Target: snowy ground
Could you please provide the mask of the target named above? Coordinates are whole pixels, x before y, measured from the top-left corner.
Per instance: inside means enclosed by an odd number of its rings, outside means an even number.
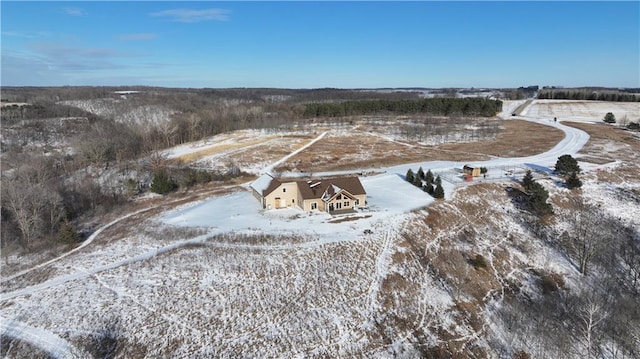
[[[640,102],[613,102],[591,101],[565,100],[535,100],[526,112],[521,113],[524,116],[530,116],[543,119],[552,119],[555,117],[561,121],[594,122],[601,122],[607,112],[612,112],[619,121],[626,116],[628,121],[632,121],[636,122],[640,121]]]
[[[419,227],[419,232],[411,232],[413,219],[428,217],[427,211],[407,212],[430,205],[434,199],[402,179],[408,168],[445,173],[466,164],[455,162],[425,162],[380,169],[381,174],[360,178],[368,194],[368,209],[352,215],[335,218],[323,213],[307,214],[294,209],[264,211],[246,189],[179,207],[152,218],[136,219],[136,225],[94,237],[90,245],[49,263],[46,267],[3,282],[0,309],[3,336],[16,337],[48,350],[55,357],[75,357],[77,353],[100,343],[101,338],[117,338],[126,357],[193,357],[246,356],[264,357],[343,356],[385,357],[397,354],[413,355],[409,348],[416,335],[413,328],[425,328],[421,341],[438,345],[437,328],[449,329],[462,345],[483,345],[477,328],[470,324],[460,325],[454,307],[465,304],[464,296],[452,292],[450,284],[435,282],[401,234],[410,232],[429,242],[424,253],[443,253],[441,239],[464,229],[479,218],[460,218],[445,232],[429,232],[431,227]],[[589,138],[585,132],[557,123],[524,117],[565,131],[567,137],[546,153],[522,158],[496,159],[472,164],[502,171],[504,167],[531,168],[545,172],[563,154],[576,154]],[[501,223],[505,237],[485,235],[477,247],[486,252],[492,267],[506,236],[521,235],[520,224],[508,221]],[[566,260],[544,251],[529,261],[563,273],[572,271]],[[487,216],[513,211],[513,205],[504,198],[484,211]],[[455,200],[457,182],[444,180],[447,200]],[[387,327],[391,319],[407,318],[411,325]],[[594,193],[602,193],[605,187],[590,182],[586,187]],[[513,252],[519,262],[527,264],[526,255]],[[515,271],[507,277],[519,278],[525,274]],[[439,202],[438,207],[447,208],[449,202]],[[188,148],[173,155],[187,154]],[[498,282],[506,278],[495,274]]]

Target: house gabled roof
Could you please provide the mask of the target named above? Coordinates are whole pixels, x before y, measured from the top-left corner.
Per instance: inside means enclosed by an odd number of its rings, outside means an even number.
[[[317,199],[328,200],[338,193],[343,190],[353,195],[362,195],[366,193],[358,177],[342,177],[311,181],[297,181],[298,190],[303,200],[308,199]]]
[[[250,187],[263,197],[274,191],[278,187],[280,186],[281,182],[277,179],[273,178],[270,174],[263,174],[250,185]]]

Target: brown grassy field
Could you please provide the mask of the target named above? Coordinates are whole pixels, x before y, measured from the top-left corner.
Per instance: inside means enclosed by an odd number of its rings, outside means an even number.
[[[343,170],[357,168],[371,168],[423,161],[445,160],[464,161],[475,161],[486,160],[493,156],[499,156],[510,157],[531,155],[548,150],[564,137],[563,132],[550,127],[521,120],[501,121],[503,129],[495,139],[468,143],[454,143],[435,146],[427,146],[418,144],[414,142],[395,142],[374,134],[357,131],[338,133],[331,133],[323,139],[292,158],[277,169],[281,171],[296,170],[308,172],[320,171]]]
[[[459,143],[440,146],[442,150],[465,151],[475,153],[482,153],[488,155],[502,157],[520,157],[533,155],[547,151],[564,138],[564,133],[560,130],[547,126],[521,120],[510,120],[504,122],[504,129],[494,140],[471,143]]]
[[[590,135],[590,139],[579,153],[587,156],[602,157],[631,162],[636,164],[640,162],[640,139],[634,137],[633,132],[628,131],[602,123],[591,123],[565,122],[564,124],[580,129],[586,132]]]

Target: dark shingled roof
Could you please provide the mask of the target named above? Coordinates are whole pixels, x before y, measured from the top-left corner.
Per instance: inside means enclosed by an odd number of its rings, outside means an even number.
[[[358,177],[353,177],[342,177],[308,181],[304,180],[297,182],[298,189],[301,195],[302,199],[322,199],[323,194],[326,192],[331,198],[338,190],[343,189],[353,195],[362,195],[366,193]]]
[[[267,187],[263,192],[262,195],[263,197],[266,196],[272,192],[280,186],[282,182],[281,182],[277,179],[273,178]]]

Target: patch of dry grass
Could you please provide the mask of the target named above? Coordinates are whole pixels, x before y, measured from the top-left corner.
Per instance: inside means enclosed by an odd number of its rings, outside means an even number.
[[[593,123],[564,122],[566,125],[580,129],[588,133],[591,138],[579,153],[588,156],[611,158],[617,160],[626,161],[637,164],[640,160],[640,140],[636,137],[634,137],[633,133],[607,124]]]
[[[244,141],[242,142],[228,143],[217,145],[209,146],[198,151],[193,152],[179,156],[176,158],[186,163],[194,162],[204,157],[213,155],[227,151],[239,149],[250,146],[270,141],[277,136],[266,136],[264,137],[260,137],[256,139]]]
[[[341,223],[351,221],[356,221],[360,219],[363,219],[371,217],[371,215],[360,215],[356,216],[350,216],[344,217],[329,221],[328,223]]]
[[[609,169],[602,171],[596,172],[596,177],[599,182],[605,182],[615,184],[619,184],[627,182],[633,182],[637,183],[640,176],[640,167],[636,164],[625,164],[621,166],[613,169]]]
[[[509,120],[504,122],[504,130],[500,132],[494,140],[469,143],[449,144],[441,146],[439,149],[459,151],[464,151],[502,157],[520,157],[534,155],[549,150],[564,138],[564,132],[555,128],[523,120]]]
[[[486,160],[493,156],[515,157],[533,155],[550,149],[564,137],[564,133],[557,129],[547,126],[520,120],[511,120],[502,122],[504,128],[495,139],[466,143],[454,143],[435,146],[427,146],[412,142],[396,142],[364,132],[354,131],[343,134],[330,134],[294,157],[277,169],[282,171],[295,170],[311,172],[381,167],[423,161],[447,160],[460,161],[477,161]]]

